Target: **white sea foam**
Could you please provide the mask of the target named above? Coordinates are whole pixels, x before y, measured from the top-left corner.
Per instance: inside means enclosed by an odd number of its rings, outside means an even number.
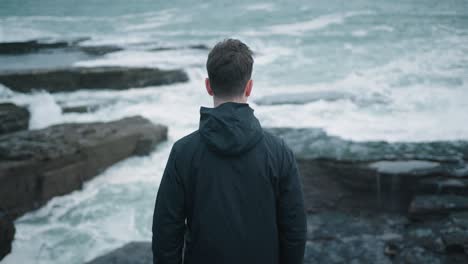
[[[269,33],[273,34],[296,35],[300,35],[306,32],[311,31],[323,29],[329,26],[339,24],[343,24],[346,19],[356,16],[363,15],[369,15],[373,12],[348,12],[344,13],[332,14],[320,16],[311,20],[292,23],[275,25],[268,28]]]
[[[60,106],[56,102],[54,98],[49,94],[45,92],[39,92],[32,94],[29,98],[29,110],[31,115],[30,119],[29,128],[32,129],[39,129],[44,128],[51,125],[61,123],[62,121],[62,114]]]
[[[364,30],[355,30],[354,32],[353,30],[351,34],[356,37],[364,37],[368,35],[368,31]]]
[[[372,28],[374,30],[380,31],[393,32],[394,30],[394,28],[390,26],[386,25],[379,25]]]
[[[252,4],[245,7],[246,10],[251,11],[264,11],[271,12],[275,10],[276,10],[276,6],[272,3],[255,3],[257,4]]]

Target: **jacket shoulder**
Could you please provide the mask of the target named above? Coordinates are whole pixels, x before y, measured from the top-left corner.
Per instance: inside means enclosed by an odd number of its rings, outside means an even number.
[[[179,139],[174,143],[173,148],[177,153],[185,152],[190,149],[194,148],[200,141],[200,135],[198,130],[195,131]]]
[[[266,144],[272,147],[276,150],[281,151],[289,150],[289,147],[288,147],[283,139],[276,135],[275,135],[269,131],[264,129],[263,131],[264,133],[264,137]]]
[[[295,155],[293,151],[292,150],[282,138],[264,129],[264,134],[265,144],[270,153],[272,153],[274,157],[275,156],[277,161],[282,162],[291,162],[295,161]]]

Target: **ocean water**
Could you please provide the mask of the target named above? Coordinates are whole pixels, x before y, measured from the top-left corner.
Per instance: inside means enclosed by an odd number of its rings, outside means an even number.
[[[81,58],[72,64],[79,66],[119,65],[124,66],[151,66],[163,68],[183,68],[189,75],[190,81],[182,84],[117,91],[106,90],[51,94],[38,90],[31,94],[20,94],[0,85],[0,101],[10,101],[28,105],[32,113],[30,128],[36,129],[63,122],[107,121],[133,115],[141,115],[155,122],[169,125],[169,140],[161,145],[148,157],[131,158],[117,164],[86,184],[82,190],[52,200],[41,209],[27,214],[16,221],[17,233],[12,252],[2,263],[82,263],[133,240],[150,240],[154,201],[161,176],[172,142],[198,128],[199,106],[210,106],[212,102],[203,90],[207,50],[183,49],[154,52],[147,51],[153,47],[182,47],[201,44],[211,46],[223,38],[236,37],[247,43],[255,51],[254,84],[251,104],[263,126],[320,127],[331,134],[354,140],[418,141],[468,139],[468,0],[379,1],[371,0],[347,1],[195,1],[51,0],[1,0],[0,5],[0,42],[39,39],[51,40],[91,37],[85,45],[117,44],[126,49],[97,58]],[[0,69],[17,68],[25,64],[43,67],[61,63],[34,57],[20,56],[4,59]],[[314,92],[313,100],[304,104],[263,105],[262,98],[298,98]],[[61,113],[60,105],[100,105],[95,113]],[[331,93],[335,99],[328,100]]]

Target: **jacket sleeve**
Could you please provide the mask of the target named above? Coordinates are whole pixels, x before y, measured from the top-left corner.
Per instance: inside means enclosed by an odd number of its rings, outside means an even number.
[[[278,216],[278,222],[280,249],[280,264],[302,264],[303,262],[307,231],[306,217],[305,213],[302,188],[296,162],[292,151],[286,147],[282,164],[281,174],[279,179]]]
[[[153,234],[152,239],[153,261],[156,264],[182,264],[182,251],[184,243],[185,225],[185,219],[184,190],[182,181],[177,172],[175,161],[175,151],[173,146],[158,191],[153,218],[153,223],[152,230]]]

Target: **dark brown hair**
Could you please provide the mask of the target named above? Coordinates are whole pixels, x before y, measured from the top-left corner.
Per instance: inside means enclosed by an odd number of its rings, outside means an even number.
[[[212,90],[216,96],[223,98],[241,95],[244,91],[245,86],[250,79],[252,74],[253,62],[252,52],[248,46],[239,40],[235,39],[227,39],[216,44],[209,54],[206,65]]]

